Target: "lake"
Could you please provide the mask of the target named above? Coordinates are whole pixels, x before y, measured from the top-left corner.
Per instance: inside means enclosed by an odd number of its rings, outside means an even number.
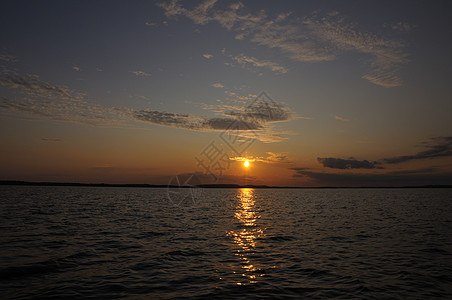
[[[452,189],[180,189],[25,186],[0,186],[0,299],[47,298],[85,298],[202,299],[223,298],[232,299],[343,298],[347,299],[392,298],[418,299],[435,298],[452,298]]]

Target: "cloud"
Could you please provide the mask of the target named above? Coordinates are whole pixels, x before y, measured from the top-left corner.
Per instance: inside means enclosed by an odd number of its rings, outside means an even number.
[[[362,76],[362,78],[367,80],[377,85],[379,85],[387,88],[400,86],[402,83],[401,79],[393,72],[384,71],[380,70],[377,70]]]
[[[130,110],[125,108],[121,109],[117,108],[108,108],[85,100],[85,95],[79,92],[70,89],[64,86],[57,85],[41,80],[39,76],[30,74],[26,75],[21,75],[9,70],[4,69],[0,78],[0,85],[17,90],[20,96],[10,99],[4,96],[0,100],[0,111],[27,115],[54,120],[89,124],[97,126],[111,126],[124,125],[130,118]]]
[[[273,124],[280,122],[285,122],[299,117],[287,107],[281,104],[276,103],[264,92],[257,96],[255,95],[241,96],[234,93],[230,93],[234,98],[230,104],[208,105],[202,106],[206,109],[210,110],[223,117],[232,118],[238,120],[242,120],[248,123],[261,125],[259,131],[247,132],[247,131],[236,133],[243,138],[255,138],[266,143],[277,142],[286,139],[285,135],[294,134],[291,132],[275,132],[273,129]]]
[[[55,142],[61,142],[62,140],[63,139],[55,138],[41,138],[42,141]]]
[[[273,62],[266,60],[260,60],[256,58],[252,57],[249,57],[242,54],[238,55],[240,56],[236,56],[232,57],[233,60],[239,64],[243,66],[245,66],[249,64],[255,67],[258,67],[262,68],[262,67],[270,69],[271,71],[278,72],[284,74],[288,72],[288,69],[285,68],[274,62]]]
[[[267,161],[272,162],[280,162],[287,161],[288,159],[287,155],[284,153],[266,152],[270,155],[266,158]]]
[[[428,168],[415,170],[397,171],[382,173],[330,173],[318,172],[303,168],[289,168],[295,171],[294,178],[304,178],[315,183],[315,185],[328,186],[408,186],[431,185],[448,185],[452,180],[452,173],[444,172],[439,172],[433,168]]]
[[[260,157],[248,156],[246,157],[240,156],[229,158],[230,160],[235,161],[243,162],[246,161],[254,162],[271,163],[271,164],[276,163],[289,162],[289,160],[287,154],[285,153],[265,152],[270,156],[264,157]]]
[[[393,30],[403,32],[407,32],[411,31],[414,27],[414,26],[408,23],[399,21],[401,22],[390,24],[384,24],[385,27],[389,27]]]
[[[159,125],[181,128],[197,130],[201,127],[202,119],[185,114],[181,114],[164,112],[149,110],[138,110],[133,113],[133,116],[138,120],[147,122]]]
[[[340,121],[349,122],[350,120],[339,116],[335,116],[335,119]]]
[[[214,56],[211,54],[206,54],[208,53],[202,55],[202,56],[207,59],[210,59]]]
[[[368,71],[361,77],[374,84],[385,87],[392,87],[399,86],[403,83],[397,75],[397,71],[400,66],[408,62],[407,54],[403,50],[405,46],[402,42],[393,39],[382,37],[372,33],[358,30],[355,25],[346,22],[345,18],[338,12],[330,13],[322,16],[317,12],[302,18],[290,18],[291,13],[280,14],[273,18],[268,17],[263,10],[256,13],[245,13],[243,3],[230,5],[227,9],[215,8],[216,0],[208,0],[191,9],[184,8],[177,0],[171,0],[156,4],[163,9],[166,16],[172,18],[179,16],[184,16],[190,19],[196,24],[204,25],[210,22],[216,22],[226,29],[236,32],[236,39],[247,40],[262,46],[278,49],[292,59],[301,62],[321,62],[334,60],[345,52],[354,52],[367,56],[366,62]],[[282,72],[286,69],[278,65],[267,64],[266,67]],[[407,32],[410,28],[410,24],[400,23],[394,28],[401,28]]]
[[[31,97],[37,97],[54,99],[56,98],[68,100],[70,99],[75,100],[79,100],[84,96],[80,93],[77,93],[71,90],[66,87],[56,85],[40,80],[39,76],[30,74],[23,76],[9,70],[4,70],[2,75],[3,75],[0,79],[0,85],[15,89],[18,89],[22,91],[26,94]]]
[[[130,72],[137,76],[141,76],[145,77],[150,76],[152,75],[143,71],[132,71]]]
[[[154,27],[158,25],[157,24],[152,22],[145,22],[145,25],[150,27]]]
[[[264,93],[246,105],[210,105],[203,107],[214,111],[218,116],[213,117],[195,116],[187,114],[182,114],[163,112],[152,110],[138,110],[133,112],[133,117],[137,120],[154,124],[198,131],[227,131],[232,135],[236,135],[242,138],[249,139],[257,139],[265,143],[278,142],[286,138],[283,135],[290,133],[284,132],[285,133],[274,132],[272,124],[276,122],[282,122],[291,120],[295,118],[295,114],[287,107],[275,103]]]
[[[5,97],[0,98],[0,112],[23,114],[46,119],[87,124],[98,126],[129,126],[133,122],[142,122],[196,131],[227,131],[231,135],[235,135],[244,139],[257,139],[263,142],[277,142],[285,139],[284,135],[289,133],[274,132],[272,124],[276,122],[288,121],[295,118],[295,114],[287,107],[275,103],[264,93],[247,104],[243,99],[233,105],[208,106],[215,112],[216,116],[210,117],[159,111],[149,109],[139,110],[127,108],[106,107],[86,100],[85,95],[65,87],[45,82],[35,75],[29,75],[23,76],[8,70],[4,70],[0,80],[0,85],[17,90],[23,96],[12,99]]]
[[[378,168],[376,169],[380,169],[382,168],[378,166],[379,163],[375,161],[374,162],[370,162],[366,160],[360,161],[354,159],[350,159],[332,158],[317,158],[318,162],[322,164],[325,167],[337,169],[373,169]]]
[[[334,158],[331,157],[327,158],[317,158],[317,161],[325,167],[328,168],[345,170],[346,169],[384,169],[383,164],[397,164],[414,160],[427,159],[432,159],[444,157],[452,157],[452,136],[447,136],[445,137],[440,137],[432,138],[428,141],[422,144],[429,149],[416,153],[418,154],[410,155],[396,156],[394,157],[381,159],[377,161],[372,161],[364,160],[360,161],[352,158],[348,159]],[[397,171],[385,174],[398,175]],[[403,175],[407,174],[405,170]]]
[[[212,87],[219,88],[224,88],[224,85],[220,83],[215,83],[211,85]]]
[[[17,62],[17,57],[10,55],[4,54],[0,54],[0,60],[3,61],[10,63]]]
[[[389,164],[396,164],[413,160],[426,159],[431,159],[443,157],[448,157],[452,156],[452,136],[448,136],[444,137],[439,137],[433,138],[423,144],[429,149],[416,153],[418,154],[392,157],[383,159],[383,161]]]
[[[238,105],[220,105],[216,106],[216,112],[222,115],[236,118],[251,119],[261,122],[273,122],[288,121],[294,119],[295,115],[289,108],[275,102],[265,93],[261,93],[261,95],[255,97],[253,101],[249,102],[249,97],[246,97],[244,100],[249,103],[244,105],[239,102]]]
[[[74,70],[78,72],[82,70],[77,66],[74,66],[73,69]]]
[[[241,2],[238,2],[230,4],[230,6],[229,6],[231,10],[237,10],[244,7],[244,6]]]
[[[252,120],[247,120],[232,118],[226,118],[212,117],[214,118],[193,116],[188,114],[181,114],[164,112],[149,110],[141,110],[137,111],[134,111],[133,116],[138,120],[155,124],[160,125],[199,131],[222,131],[227,130],[233,125],[235,130],[244,131],[259,130],[264,129],[262,125]]]

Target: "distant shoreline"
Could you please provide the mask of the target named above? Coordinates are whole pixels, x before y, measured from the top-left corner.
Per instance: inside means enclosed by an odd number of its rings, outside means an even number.
[[[4,180],[0,180],[0,185],[29,186],[57,186],[90,187],[105,187],[146,188],[188,188],[192,187],[201,188],[244,188],[267,189],[365,189],[388,188],[398,189],[403,188],[452,188],[452,185],[434,185],[412,186],[344,186],[336,187],[332,186],[312,187],[279,186],[255,185],[218,184],[203,184],[195,186],[156,185],[150,184],[118,184],[96,183],[84,183],[62,182],[32,182],[26,181]]]

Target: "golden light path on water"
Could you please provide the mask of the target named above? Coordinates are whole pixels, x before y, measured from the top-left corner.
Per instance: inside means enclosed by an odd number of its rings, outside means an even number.
[[[237,195],[238,200],[235,209],[234,215],[240,224],[239,229],[228,232],[228,236],[232,237],[234,242],[238,246],[234,254],[239,257],[242,262],[241,264],[242,272],[242,276],[247,278],[248,283],[252,284],[257,282],[258,277],[263,276],[260,269],[250,258],[251,255],[255,253],[256,243],[256,239],[262,237],[264,233],[262,229],[258,225],[257,221],[260,217],[260,216],[255,206],[256,199],[254,190],[249,188],[241,188]],[[243,282],[237,282],[238,286],[244,284]]]

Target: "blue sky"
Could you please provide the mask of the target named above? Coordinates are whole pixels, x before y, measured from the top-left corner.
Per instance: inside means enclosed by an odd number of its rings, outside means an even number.
[[[404,184],[430,184],[434,175],[438,184],[450,183],[452,166],[450,156],[452,93],[449,83],[452,63],[451,26],[448,1],[377,1],[373,2],[355,1],[133,1],[43,1],[37,2],[16,1],[2,3],[0,101],[1,134],[4,142],[1,179],[36,180],[57,180],[163,183],[175,173],[206,173],[193,159],[235,121],[242,126],[237,134],[245,142],[252,138],[254,144],[239,156],[230,152],[231,166],[220,176],[224,182],[240,182],[244,176],[261,184],[308,185],[335,185],[334,178],[346,178],[351,185],[364,182],[370,176],[377,176],[376,185],[394,182],[394,172]],[[256,162],[253,175],[245,174],[236,164],[245,156]],[[263,103],[253,102],[263,91],[268,95],[266,112],[262,115]],[[411,156],[409,160],[394,164],[384,158]],[[418,155],[445,145],[446,150],[428,156]],[[315,174],[328,174],[328,182],[324,181]]]

